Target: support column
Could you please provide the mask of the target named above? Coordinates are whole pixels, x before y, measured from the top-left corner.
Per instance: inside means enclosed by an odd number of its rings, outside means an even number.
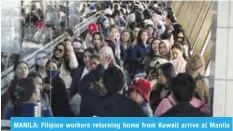
[[[214,78],[214,100],[213,111],[214,109],[213,115],[216,116],[233,116],[233,63],[233,1],[218,1],[216,6],[217,12],[216,42],[215,49],[215,66],[214,73],[215,71]]]

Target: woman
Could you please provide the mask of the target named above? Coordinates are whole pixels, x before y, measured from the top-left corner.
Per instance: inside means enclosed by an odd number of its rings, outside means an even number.
[[[47,78],[46,68],[47,67],[45,67],[48,60],[48,57],[46,52],[42,51],[40,52],[38,52],[35,58],[35,71],[44,79],[46,76]]]
[[[131,61],[130,56],[132,55],[130,55],[132,48],[132,40],[130,39],[131,35],[132,34],[128,31],[126,30],[122,32],[121,35],[120,39],[121,43],[120,47],[121,51],[120,55],[122,64],[120,65],[123,65],[125,75],[127,84],[130,84],[131,78],[130,74],[129,74],[131,71]]]
[[[132,46],[134,46],[138,43],[137,42],[138,35],[141,29],[139,27],[135,27],[133,30],[133,39]]]
[[[159,39],[155,39],[151,42],[152,44],[151,45],[152,49],[151,52],[152,50],[151,55],[159,55],[160,55],[159,50],[159,43],[162,41]],[[153,54],[152,53],[153,51]]]
[[[100,32],[95,32],[93,35],[92,42],[94,46],[94,48],[95,48],[97,52],[104,46],[103,41],[103,37]]]
[[[196,90],[195,80],[189,75],[185,73],[179,73],[176,78],[172,80],[171,89],[172,93],[167,97],[162,100],[156,109],[154,115],[156,116],[160,116],[167,112],[168,111],[173,107],[175,107],[180,104],[181,105],[186,105],[184,106],[183,107],[183,111],[181,107],[180,110],[176,111],[177,112],[186,112],[186,113],[190,111],[190,112],[194,111],[189,107],[192,107],[198,109],[202,112],[208,114],[209,114],[209,110],[208,105],[203,101],[198,99],[194,96],[195,88]],[[188,108],[186,107],[189,105],[190,105]],[[184,109],[185,108],[187,109]]]
[[[112,15],[112,19],[115,21],[115,25],[117,25],[119,27],[125,27],[126,26],[126,22],[124,18],[121,16],[121,12],[119,10],[115,10]]]
[[[158,82],[153,89],[151,93],[150,100],[151,103],[150,103],[153,110],[154,112],[161,100],[169,95],[170,95],[171,91],[170,93],[170,88],[171,80],[176,77],[176,73],[174,67],[171,63],[166,63],[162,65],[158,68]]]
[[[54,52],[54,56],[55,58],[58,62],[60,73],[61,78],[64,80],[66,87],[66,88],[69,94],[69,92],[71,87],[75,81],[73,81],[73,78],[74,74],[73,75],[74,70],[76,70],[78,66],[78,62],[76,57],[72,46],[70,41],[66,41],[66,43],[59,43],[57,47],[55,48]]]
[[[27,76],[29,71],[28,70],[28,65],[27,63],[23,61],[20,61],[16,63],[13,68],[15,75],[13,79],[13,81],[12,79],[9,87],[7,91],[8,98],[8,102],[4,110],[5,111],[7,110],[5,109],[12,107],[13,102],[12,104],[13,97],[12,95],[15,89],[16,88],[19,81],[20,80],[25,79]]]
[[[132,34],[128,31],[126,30],[122,32],[121,35],[120,40],[121,44],[120,47],[121,51],[120,58],[121,56],[121,61],[125,64],[126,64],[128,60],[127,60],[129,57],[128,50],[132,48],[131,43],[132,45],[132,40],[130,39],[131,35]]]
[[[180,43],[182,45],[184,53],[183,51],[183,54],[185,59],[187,60],[190,56],[189,52],[190,48],[188,44],[186,43],[185,38],[185,33],[183,29],[177,29],[174,34],[174,38],[175,42]]]
[[[29,78],[33,79],[35,83],[37,88],[39,89],[40,93],[40,100],[43,107],[51,109],[50,105],[51,105],[48,94],[47,93],[45,89],[44,88],[43,78],[36,72],[32,72],[28,75],[28,79]]]
[[[204,102],[209,103],[210,100],[208,84],[207,84],[208,82],[206,78],[205,78],[203,74],[205,69],[205,61],[204,57],[199,54],[195,54],[197,55],[192,56],[188,62],[187,61],[186,69],[186,73],[187,73],[192,76],[195,80],[197,88],[196,89],[196,97],[200,99],[206,101]]]
[[[147,28],[148,33],[148,37],[153,37],[155,32],[153,26],[154,25],[147,25],[146,30]]]
[[[79,92],[79,84],[83,77],[88,73],[89,73],[91,64],[90,63],[90,59],[92,55],[97,54],[97,51],[96,53],[95,49],[89,47],[89,49],[88,47],[85,51],[84,49],[84,55],[83,59],[84,63],[84,66],[79,66],[75,72],[73,72],[74,76],[73,77],[74,79],[73,80],[75,81],[75,85],[73,86],[71,86],[70,97],[71,97],[77,93]]]
[[[151,92],[152,88],[150,82],[144,79],[134,79],[130,89],[131,90],[130,95],[131,98],[140,105],[141,108],[146,116],[151,117],[153,116],[151,106],[150,108],[149,101],[149,96]]]
[[[14,89],[16,87],[17,83],[17,81],[23,79],[27,77],[29,71],[28,70],[28,65],[27,63],[23,61],[21,61],[17,62],[14,66],[13,70],[14,70],[15,75],[12,81],[11,82],[10,87],[8,89],[8,93],[11,94],[13,88]]]
[[[34,82],[32,79],[25,78],[18,81],[16,88],[14,88],[11,94],[10,93],[12,100],[13,106],[8,108],[7,107],[7,111],[4,117],[4,119],[9,119],[12,117],[34,117],[34,107],[35,107],[37,102],[40,98],[39,97],[39,91]],[[53,116],[50,110],[45,108],[41,108],[42,110],[42,116],[49,117]]]
[[[142,76],[145,72],[143,64],[142,66],[142,61],[145,56],[147,56],[150,50],[150,46],[147,45],[146,42],[148,38],[148,32],[145,30],[140,30],[139,35],[138,33],[137,44],[133,47],[132,51],[132,55],[131,58],[132,56],[133,67],[132,71],[135,76],[137,75],[141,75],[142,73]]]
[[[58,45],[54,48],[53,55],[53,59],[57,61],[59,67],[60,67],[63,60],[63,59],[65,52],[65,47],[63,42],[62,42],[58,43]]]
[[[151,46],[151,50],[149,54],[145,58],[143,63],[144,63],[146,71],[149,72],[151,65],[153,62],[159,59],[164,59],[164,58],[160,56],[159,51],[159,43],[162,41],[158,39],[154,39],[152,42]]]
[[[68,117],[72,116],[72,112],[69,104],[68,93],[67,93],[65,84],[63,80],[60,76],[60,71],[59,73],[58,65],[53,61],[48,61],[46,65],[46,68],[48,77],[45,78],[45,89],[48,90],[50,98],[52,111],[54,116],[57,117]]]
[[[155,38],[156,37],[149,37],[147,41],[147,44],[151,46],[152,42]]]
[[[170,44],[168,40],[161,40],[161,42],[159,44],[159,51],[160,55],[164,57],[169,61],[171,60],[171,48]]]
[[[183,56],[183,50],[181,45],[179,44],[174,44],[171,49],[172,51],[172,62],[175,68],[178,73],[183,73],[185,72],[186,64],[187,63]]]

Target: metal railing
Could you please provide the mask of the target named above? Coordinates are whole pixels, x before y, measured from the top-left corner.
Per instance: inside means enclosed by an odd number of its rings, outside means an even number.
[[[30,71],[32,71],[34,69],[35,65],[35,57],[37,53],[41,51],[45,51],[49,53],[47,54],[50,54],[58,43],[64,40],[64,34],[62,34],[59,36],[54,40],[45,45],[43,48],[37,50],[31,54],[23,58],[22,61],[24,61],[28,63],[29,72]],[[14,72],[13,67],[15,65],[12,65],[1,74],[1,94],[3,95],[6,91],[10,83],[14,76]],[[89,24],[93,22],[96,22],[99,16],[99,15],[103,15],[100,10],[100,12],[98,12],[89,18],[86,19],[79,24],[75,26],[74,31],[80,33],[84,32],[88,27],[88,23]]]

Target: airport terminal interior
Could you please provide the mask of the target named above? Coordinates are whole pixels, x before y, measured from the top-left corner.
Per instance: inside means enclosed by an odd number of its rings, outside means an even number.
[[[120,1],[108,0],[104,1],[48,0],[2,0],[1,15],[1,107],[2,129],[9,130],[9,119],[16,116],[21,117],[100,117],[104,116],[111,117],[160,117],[183,116],[233,116],[233,67],[233,16],[233,1],[176,1],[156,0],[142,1],[138,0],[130,1]]]

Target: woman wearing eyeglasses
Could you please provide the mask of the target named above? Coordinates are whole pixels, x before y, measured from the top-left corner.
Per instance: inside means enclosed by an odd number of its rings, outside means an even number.
[[[46,52],[42,51],[40,52],[38,52],[35,58],[35,71],[44,79],[46,76],[47,78],[46,68],[47,67],[45,67],[48,60],[48,57]]]

